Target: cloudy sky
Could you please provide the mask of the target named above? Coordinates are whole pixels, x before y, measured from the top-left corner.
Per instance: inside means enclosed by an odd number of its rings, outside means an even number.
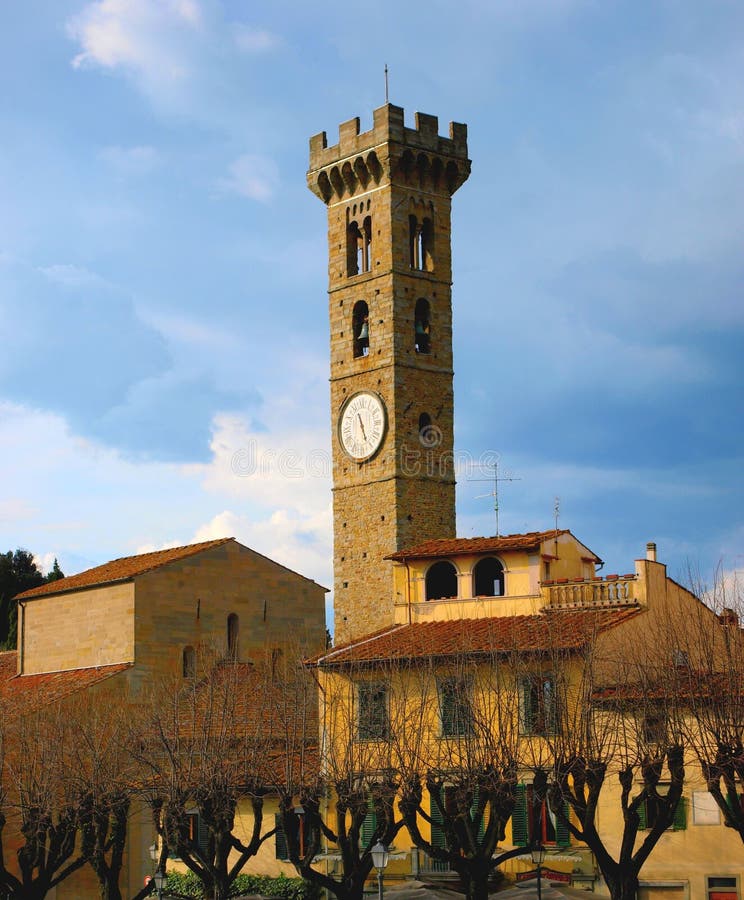
[[[359,114],[365,130],[384,99],[383,64],[390,67],[390,101],[405,107],[409,125],[416,110],[468,124],[472,176],[454,199],[456,446],[462,460],[493,461],[518,480],[501,483],[501,533],[552,527],[555,498],[560,496],[560,520],[608,562],[605,571],[627,572],[651,539],[672,574],[744,566],[743,412],[744,282],[744,5],[734,0],[430,0],[423,13],[419,4],[217,0],[25,0],[0,4],[0,333],[0,550],[27,547],[48,566],[55,555],[67,573],[142,550],[230,534],[330,587],[331,567],[325,208],[305,187],[308,138]],[[458,528],[462,537],[495,532],[486,471],[465,466],[458,484]]]

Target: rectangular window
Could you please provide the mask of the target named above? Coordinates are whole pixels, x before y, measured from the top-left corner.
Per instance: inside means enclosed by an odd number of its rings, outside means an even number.
[[[662,801],[653,797],[648,797],[640,806],[638,810],[640,819],[639,830],[647,830],[652,828],[663,811]],[[687,826],[687,799],[681,796],[675,810],[671,830],[676,831],[685,830]],[[663,797],[669,789],[669,785],[657,784],[657,793]]]
[[[437,678],[437,686],[440,712],[441,732],[442,737],[457,737],[472,733],[471,685],[467,679],[454,676]]]
[[[739,893],[738,878],[735,876],[710,876],[706,878],[706,886],[707,900],[739,900]]]
[[[186,833],[188,842],[193,846],[199,849],[200,852],[204,853],[208,850],[209,831],[197,811],[186,814]],[[181,858],[177,855],[177,848],[173,847],[169,847],[169,858],[177,860]]]
[[[523,677],[520,682],[520,730],[523,735],[544,735],[554,733],[557,725],[557,702],[554,677],[550,674],[537,674]]]
[[[512,817],[512,841],[517,846],[530,846],[539,840],[543,845],[565,847],[570,844],[570,835],[568,829],[563,823],[551,810],[548,802],[535,796],[533,784],[519,784],[517,788],[515,808]],[[564,803],[563,814],[568,818],[569,812],[568,804]]]
[[[275,823],[275,859],[289,862],[290,857],[289,846],[283,815],[277,812],[274,817]],[[295,819],[295,832],[298,843],[299,856],[303,857],[305,853],[308,837],[306,817],[303,814],[302,806],[295,809],[294,821]]]
[[[358,712],[358,723],[357,730],[359,740],[377,740],[386,739],[389,735],[388,696],[388,690],[387,685],[381,682],[360,682],[357,686]]]

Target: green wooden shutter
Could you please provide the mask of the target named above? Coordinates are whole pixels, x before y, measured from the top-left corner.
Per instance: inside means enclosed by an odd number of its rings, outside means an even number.
[[[516,800],[514,810],[512,816],[512,841],[515,846],[526,846],[528,843],[528,824],[526,794],[526,787],[523,783],[516,786]]]
[[[486,809],[484,808],[478,827],[478,833],[477,838],[479,842],[483,840],[485,832],[485,823]],[[470,811],[471,819],[476,815],[479,798],[479,788],[476,786],[474,793],[473,802]]]
[[[685,830],[687,826],[687,812],[686,808],[687,804],[686,798],[680,797],[674,813],[674,817],[672,827],[673,831]]]
[[[556,816],[556,825],[555,829],[556,833],[556,844],[560,847],[567,847],[570,843],[570,833],[567,827],[560,817]],[[562,813],[568,818],[569,814],[569,808],[568,803],[564,801]]]
[[[377,819],[375,810],[371,798],[368,802],[368,811],[362,823],[360,834],[361,842],[361,851],[370,845],[377,829]]]
[[[646,830],[648,826],[647,825],[647,816],[646,801],[644,800],[639,806],[637,811],[639,816],[639,830]]]
[[[443,816],[438,806],[430,795],[430,816],[432,820],[431,827],[431,846],[440,849],[446,849],[446,843],[443,825]]]
[[[275,858],[279,860],[287,860],[289,857],[288,846],[283,822],[283,818],[281,814],[277,813],[274,817],[275,827],[276,831],[275,836]]]

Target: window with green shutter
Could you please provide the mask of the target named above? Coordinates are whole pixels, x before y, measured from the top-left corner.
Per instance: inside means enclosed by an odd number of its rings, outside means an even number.
[[[467,679],[454,676],[445,676],[437,679],[437,686],[440,709],[441,735],[445,737],[455,737],[469,734],[472,730],[472,714],[470,700],[471,686]]]
[[[446,849],[446,842],[443,824],[443,814],[434,800],[430,798],[431,835],[431,843],[433,847],[440,849]],[[446,803],[445,790],[443,792],[443,802]]]
[[[516,801],[512,817],[512,841],[515,846],[527,846],[529,838],[528,831],[527,800],[527,794],[526,785],[518,784],[516,790]]]
[[[357,686],[358,716],[357,731],[359,740],[377,740],[386,739],[389,735],[388,692],[387,685],[382,682],[360,682]]]
[[[570,846],[570,833],[567,827],[558,816],[551,815],[549,805],[545,799],[538,799],[535,795],[531,784],[518,784],[516,791],[515,807],[512,816],[512,841],[515,846],[529,846],[539,840],[543,845],[565,847]],[[567,819],[569,815],[568,804],[564,802],[563,811]]]
[[[283,818],[281,814],[277,813],[274,817],[275,827],[275,859],[287,861],[289,858],[289,853],[287,840],[283,822]]]
[[[648,797],[642,802],[638,808],[639,820],[639,830],[648,830],[652,828],[661,812],[660,803],[655,797]],[[675,831],[686,830],[687,824],[687,799],[681,796],[675,809],[671,830]],[[667,786],[660,785],[657,789],[660,793],[670,788]]]
[[[377,817],[371,798],[368,803],[368,810],[361,827],[360,836],[361,850],[371,845],[377,828]]]
[[[536,673],[522,678],[519,684],[519,713],[520,733],[527,735],[544,735],[554,733],[557,725],[557,703],[555,681],[551,674]]]
[[[680,797],[679,801],[675,809],[674,818],[672,826],[672,830],[676,831],[685,830],[687,826],[687,803],[686,798]]]

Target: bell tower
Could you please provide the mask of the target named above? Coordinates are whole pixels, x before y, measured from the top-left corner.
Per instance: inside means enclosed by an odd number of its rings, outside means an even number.
[[[338,144],[328,147],[325,132],[311,138],[308,186],[327,206],[328,222],[334,549],[335,638],[339,643],[392,624],[394,604],[407,599],[393,596],[392,564],[385,556],[427,539],[455,537],[455,489],[453,447],[453,393],[451,271],[451,196],[470,175],[466,125],[450,123],[448,137],[439,136],[437,117],[416,113],[414,129],[405,127],[403,108],[388,104],[374,111],[373,129],[362,134],[358,117],[340,125]]]

